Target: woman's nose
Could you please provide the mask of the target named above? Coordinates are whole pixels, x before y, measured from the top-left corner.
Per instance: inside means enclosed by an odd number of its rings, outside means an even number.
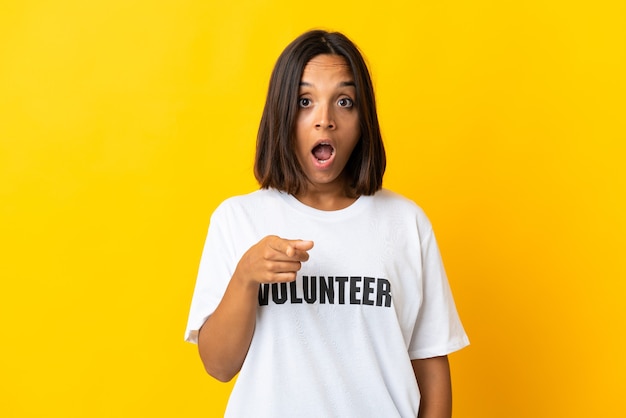
[[[320,105],[317,110],[316,119],[315,118],[316,123],[315,124],[316,128],[334,129],[335,125],[333,114],[329,106],[324,105]]]

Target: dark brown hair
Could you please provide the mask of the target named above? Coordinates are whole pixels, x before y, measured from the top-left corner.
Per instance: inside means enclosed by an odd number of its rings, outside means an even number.
[[[372,195],[382,187],[382,180],[386,165],[386,157],[378,120],[373,87],[367,66],[358,48],[342,33],[313,30],[301,35],[288,45],[279,57],[271,75],[267,97],[258,132],[254,172],[256,178],[262,188],[274,188],[294,195],[306,188],[307,179],[295,155],[295,125],[299,108],[298,103],[299,87],[304,68],[311,59],[321,54],[331,54],[343,57],[351,68],[356,90],[355,104],[359,117],[361,137],[353,151],[344,170],[349,180],[349,184],[355,195]]]

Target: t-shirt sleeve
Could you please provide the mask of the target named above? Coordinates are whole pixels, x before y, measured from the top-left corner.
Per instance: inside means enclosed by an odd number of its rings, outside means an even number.
[[[216,209],[211,217],[210,224],[204,246],[192,299],[185,335],[185,341],[197,344],[198,332],[208,317],[214,312],[221,300],[236,266],[235,254],[230,236],[229,221],[226,210],[223,205]]]
[[[411,359],[421,359],[445,355],[458,350],[468,345],[469,341],[458,315],[436,240],[431,226],[428,222],[421,240],[422,274],[422,301],[409,347],[409,355]]]

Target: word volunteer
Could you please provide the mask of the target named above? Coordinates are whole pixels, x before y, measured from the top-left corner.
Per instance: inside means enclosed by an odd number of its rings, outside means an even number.
[[[284,283],[260,284],[258,298],[260,306],[268,305],[270,298],[276,304],[284,304],[288,302],[292,304],[301,304],[305,302],[311,304],[318,302],[322,304],[343,304],[380,306],[391,307],[391,285],[388,279],[358,276],[302,276],[302,280]],[[301,287],[297,287],[300,282]]]

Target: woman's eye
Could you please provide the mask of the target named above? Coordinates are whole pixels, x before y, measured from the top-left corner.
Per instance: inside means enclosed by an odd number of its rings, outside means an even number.
[[[311,105],[311,100],[307,98],[300,98],[298,103],[300,107],[307,107]]]
[[[343,98],[338,101],[338,105],[341,107],[352,107],[353,105],[354,104],[352,99],[348,98]]]

